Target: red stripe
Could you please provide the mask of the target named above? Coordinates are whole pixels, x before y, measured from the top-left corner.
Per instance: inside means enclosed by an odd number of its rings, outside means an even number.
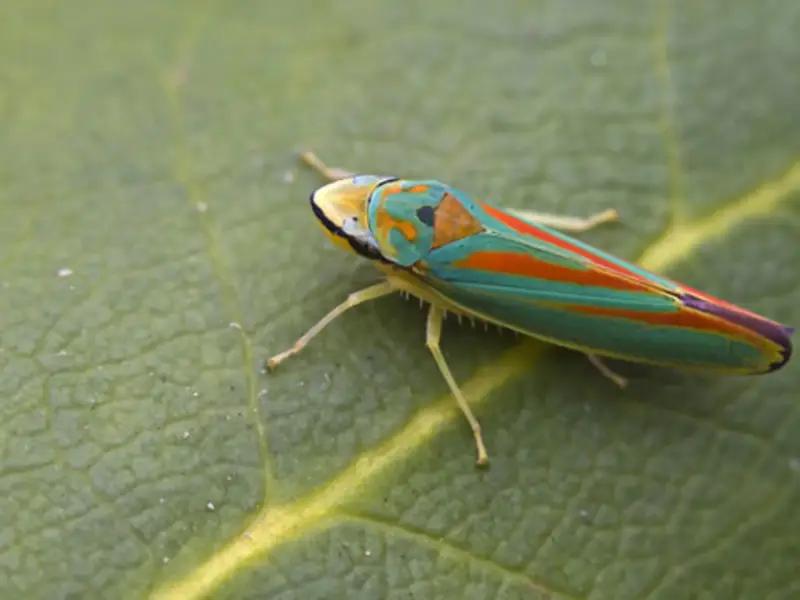
[[[652,287],[629,279],[624,279],[607,272],[589,268],[583,269],[576,269],[538,259],[530,255],[512,252],[492,251],[475,251],[466,258],[454,262],[455,267],[482,271],[506,275],[513,275],[540,279],[548,281],[572,283],[608,289],[653,293]]]
[[[685,307],[674,313],[647,313],[633,312],[617,309],[586,306],[576,306],[569,309],[599,316],[622,317],[649,323],[716,331],[733,337],[746,338],[757,347],[763,347],[763,340],[761,336],[745,328],[720,318]],[[530,223],[482,202],[477,201],[483,209],[493,217],[518,232],[527,235],[585,258],[592,264],[601,266],[635,281],[629,281],[629,287],[625,287],[625,282],[610,283],[614,278],[608,275],[605,283],[594,284],[605,288],[653,291],[660,289],[659,285],[644,278],[634,271],[627,269],[592,252],[553,235]],[[760,320],[772,323],[769,319],[670,279],[680,291],[694,295],[701,299]],[[571,270],[572,278],[559,278],[556,280],[580,282],[575,275],[577,271]],[[636,287],[635,282],[641,282],[641,287]],[[542,277],[538,272],[535,276]]]
[[[762,337],[731,322],[682,306],[679,311],[666,313],[646,312],[637,312],[624,309],[579,305],[563,306],[559,307],[575,312],[601,317],[622,318],[659,326],[668,326],[694,330],[715,332],[733,338],[743,338],[756,347],[763,347]]]
[[[655,288],[659,287],[656,283],[649,281],[634,271],[626,269],[595,254],[547,232],[536,226],[519,219],[512,215],[482,202],[478,201],[482,208],[493,217],[517,231],[581,256],[587,259],[591,262],[645,283],[648,287]],[[678,282],[668,279],[681,290],[694,295],[702,299],[761,320],[770,321],[764,317],[705,293],[699,291]]]
[[[635,272],[624,268],[599,256],[592,252],[553,235],[532,224],[482,202],[478,201],[482,208],[497,220],[517,231],[581,256],[598,265],[641,281],[647,281]],[[649,286],[653,286],[653,282],[647,282]]]

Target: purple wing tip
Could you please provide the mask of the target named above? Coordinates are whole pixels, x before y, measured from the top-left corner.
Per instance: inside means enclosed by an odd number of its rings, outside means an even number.
[[[786,364],[792,356],[793,348],[790,336],[796,329],[780,324],[773,321],[743,312],[732,310],[720,305],[706,301],[691,294],[680,294],[680,300],[688,306],[707,313],[712,314],[731,322],[742,326],[770,340],[781,347],[780,353],[781,359],[770,364],[769,372],[776,371]]]

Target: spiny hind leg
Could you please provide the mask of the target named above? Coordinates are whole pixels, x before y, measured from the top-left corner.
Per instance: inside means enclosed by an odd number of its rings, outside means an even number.
[[[589,230],[599,225],[620,220],[616,209],[609,209],[585,218],[558,215],[513,209],[506,209],[511,213],[523,219],[531,222],[537,224],[567,232],[577,233]]]
[[[615,372],[609,367],[596,355],[587,353],[586,356],[591,363],[606,377],[612,381],[622,389],[626,388],[628,384],[628,380]]]
[[[355,173],[336,167],[331,167],[327,165],[314,153],[310,151],[304,151],[300,156],[302,161],[330,182],[336,181],[342,179],[353,177]]]
[[[480,424],[472,412],[452,374],[439,346],[443,316],[443,310],[432,303],[428,316],[426,334],[426,344],[433,356],[442,374],[457,402],[459,407],[469,423],[472,430],[477,450],[477,465],[484,465],[488,463],[488,455],[482,437]]]
[[[265,365],[269,372],[286,359],[298,353],[329,324],[349,309],[368,301],[383,297],[398,290],[391,281],[384,281],[349,295],[347,299],[333,309],[296,342],[291,348],[274,356],[266,361]]]

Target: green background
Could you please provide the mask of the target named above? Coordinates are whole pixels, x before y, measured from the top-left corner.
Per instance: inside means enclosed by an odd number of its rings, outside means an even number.
[[[445,180],[497,204],[582,216],[615,206],[624,220],[582,236],[594,244],[782,321],[800,325],[800,43],[800,3],[774,0],[650,1],[321,0],[208,2],[4,0],[0,13],[0,598],[471,599],[495,598],[780,600],[800,597],[800,408],[800,361],[764,378],[713,378],[619,364],[634,384],[618,391],[579,355],[447,322],[442,346],[482,422],[492,462],[489,471],[475,470],[472,439],[424,345],[424,313],[398,297],[361,307],[334,324],[303,353],[269,377],[259,371],[262,359],[284,349],[330,308],[376,277],[370,266],[331,247],[314,222],[306,198],[320,180],[297,163],[296,152],[309,147],[342,168]]]

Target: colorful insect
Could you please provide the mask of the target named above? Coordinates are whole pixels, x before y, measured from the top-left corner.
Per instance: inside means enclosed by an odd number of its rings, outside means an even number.
[[[339,246],[373,261],[385,273],[385,280],[351,295],[300,338],[292,348],[266,361],[269,370],[304,348],[327,325],[353,306],[397,292],[413,295],[429,304],[426,342],[442,374],[471,427],[476,442],[478,465],[489,461],[479,426],[444,358],[439,345],[443,317],[448,312],[480,320],[585,353],[602,373],[624,388],[626,380],[610,370],[597,356],[668,366],[743,374],[758,374],[776,371],[788,361],[792,352],[790,336],[793,329],[643,269],[556,231],[580,232],[618,218],[612,209],[586,219],[499,209],[435,180],[405,180],[389,176],[359,175],[324,165],[313,153],[305,153],[302,158],[330,181],[310,194],[311,209],[328,235]]]

